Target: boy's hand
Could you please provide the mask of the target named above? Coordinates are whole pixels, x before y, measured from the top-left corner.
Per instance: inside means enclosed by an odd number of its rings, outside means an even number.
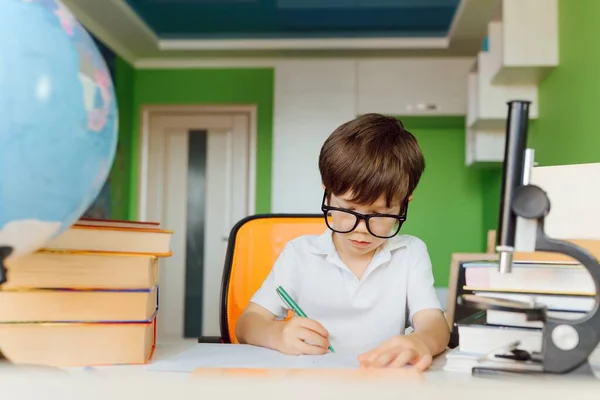
[[[329,340],[329,333],[321,324],[316,321],[307,318],[295,316],[286,322],[280,323],[277,348],[281,352],[287,354],[309,354],[313,355],[320,354],[324,354],[328,352]]]
[[[421,340],[417,334],[403,335],[393,337],[374,349],[359,356],[359,361],[362,368],[399,368],[411,363],[417,370],[422,371],[428,368],[432,362],[432,355],[427,345]]]

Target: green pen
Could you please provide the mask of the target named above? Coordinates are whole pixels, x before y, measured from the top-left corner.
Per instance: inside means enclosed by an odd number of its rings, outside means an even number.
[[[298,316],[307,318],[307,316],[302,310],[289,295],[282,286],[277,286],[276,290],[277,292],[283,300]],[[332,346],[330,344],[329,349],[331,352],[335,352]]]

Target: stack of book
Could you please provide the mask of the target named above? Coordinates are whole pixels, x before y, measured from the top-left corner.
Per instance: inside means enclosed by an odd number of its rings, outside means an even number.
[[[7,262],[8,281],[0,287],[0,351],[13,363],[58,366],[83,366],[146,363],[151,359],[156,342],[156,319],[158,312],[158,265],[160,257],[170,257],[171,231],[162,229],[158,223],[82,219],[39,251]]]
[[[511,300],[546,306],[548,316],[563,319],[579,319],[592,309],[595,303],[594,297],[596,290],[591,276],[583,266],[575,262],[523,261],[514,262],[512,272],[507,274],[499,273],[497,261],[484,261],[463,263],[464,285],[459,292],[499,299]],[[491,356],[495,351],[502,352],[504,348],[519,341],[518,348],[531,352],[541,352],[543,321],[528,321],[525,314],[499,310],[475,311],[468,317],[456,322],[459,340],[459,346],[447,354],[446,370],[460,370],[469,371],[476,361],[486,355]]]

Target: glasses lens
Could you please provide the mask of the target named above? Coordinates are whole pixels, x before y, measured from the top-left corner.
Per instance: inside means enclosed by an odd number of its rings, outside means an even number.
[[[390,217],[373,217],[369,219],[369,228],[372,234],[375,236],[383,238],[389,238],[394,236],[398,231],[400,226],[400,222],[398,219]]]
[[[341,233],[346,233],[352,231],[356,224],[357,218],[356,216],[347,212],[334,210],[329,210],[327,213],[327,218],[326,220],[329,227],[331,230]]]

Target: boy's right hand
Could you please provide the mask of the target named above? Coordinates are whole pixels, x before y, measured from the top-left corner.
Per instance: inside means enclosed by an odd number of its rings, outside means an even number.
[[[281,324],[278,336],[278,350],[283,353],[288,354],[307,354],[314,355],[327,353],[329,345],[329,332],[318,322],[307,318],[294,316],[289,320]]]

